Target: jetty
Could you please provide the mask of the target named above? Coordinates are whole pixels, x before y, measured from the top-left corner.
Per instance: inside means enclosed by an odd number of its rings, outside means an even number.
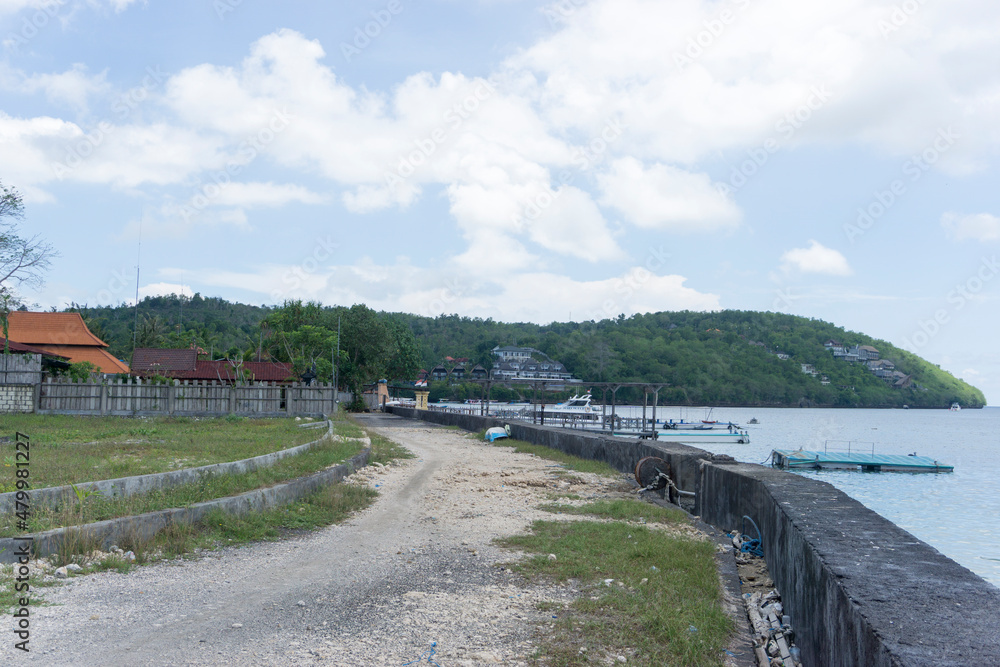
[[[787,469],[828,469],[855,470],[865,472],[954,472],[954,467],[928,457],[912,455],[894,455],[870,454],[855,452],[840,452],[800,450],[773,450],[771,456],[772,466]]]

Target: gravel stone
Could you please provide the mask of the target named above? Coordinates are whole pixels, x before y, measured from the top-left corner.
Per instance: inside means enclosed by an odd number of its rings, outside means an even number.
[[[568,483],[551,462],[480,441],[462,432],[379,414],[361,416],[362,422],[407,447],[417,458],[363,469],[343,482],[378,487],[380,498],[345,522],[297,538],[201,552],[198,558],[163,561],[124,573],[109,571],[74,578],[41,592],[48,604],[32,610],[30,654],[17,653],[16,664],[63,665],[399,665],[416,660],[436,643],[434,660],[453,665],[528,664],[539,638],[552,629],[552,613],[538,610],[539,603],[567,605],[582,594],[573,583],[529,583],[502,565],[520,556],[494,546],[493,539],[526,531],[533,520],[577,520],[572,516],[541,512],[535,507],[549,500],[548,494],[569,488],[584,499],[628,495],[628,481],[575,472]],[[0,645],[0,664],[15,664],[11,641]]]

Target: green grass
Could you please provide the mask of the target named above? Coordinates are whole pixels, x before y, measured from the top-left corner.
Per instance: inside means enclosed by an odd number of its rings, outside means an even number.
[[[289,419],[232,419],[91,417],[28,414],[4,416],[2,436],[13,436],[16,431],[26,434],[31,438],[30,467],[32,489],[176,470],[244,459],[299,445],[320,438],[322,430],[298,428],[299,422]],[[3,445],[0,470],[0,492],[14,491],[14,454],[12,446]]]
[[[518,440],[505,438],[493,442],[491,446],[502,447],[512,447],[517,453],[527,453],[562,464],[567,469],[579,472],[596,474],[608,477],[617,477],[621,474],[607,463],[579,457],[542,445],[538,445]]]
[[[651,523],[678,524],[686,521],[686,515],[681,509],[662,507],[644,502],[626,499],[600,500],[579,506],[556,503],[539,506],[544,511],[577,515],[591,515],[621,521]]]
[[[559,614],[552,633],[544,639],[535,657],[542,664],[554,666],[601,664],[602,658],[626,655],[629,665],[720,665],[733,625],[721,607],[721,591],[710,542],[670,536],[640,525],[619,522],[601,523],[586,521],[562,522],[537,521],[532,526],[530,534],[498,540],[501,545],[535,554],[511,566],[531,578],[544,578],[558,581],[577,580],[587,588],[580,598]],[[602,516],[621,515],[628,517],[642,516],[631,509],[595,503],[591,509]],[[665,521],[682,520],[664,516]],[[603,581],[614,580],[609,587]],[[655,516],[650,509],[645,516]]]
[[[108,519],[141,514],[158,510],[188,506],[198,502],[240,494],[251,490],[270,486],[306,475],[344,461],[361,451],[361,445],[355,441],[341,442],[325,441],[303,453],[283,459],[271,466],[240,474],[205,474],[197,482],[126,497],[108,497],[98,494],[90,496],[81,502],[76,499],[55,508],[35,507],[31,513],[27,532],[33,533],[64,526],[85,524]],[[0,537],[11,537],[26,532],[16,528],[16,518],[12,512],[0,517]]]

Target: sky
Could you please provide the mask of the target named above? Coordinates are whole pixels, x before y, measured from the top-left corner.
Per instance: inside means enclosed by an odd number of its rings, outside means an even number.
[[[509,321],[580,321],[665,310],[770,310],[821,319],[910,350],[984,390],[991,405],[1000,402],[1000,351],[997,347],[1000,237],[1000,4],[985,0],[809,3],[790,0],[423,0],[275,3],[250,0],[0,0],[0,181],[25,195],[24,234],[40,234],[59,251],[43,286],[21,295],[41,308],[128,303],[138,294],[197,293],[260,305],[300,299],[433,316],[450,313]]]

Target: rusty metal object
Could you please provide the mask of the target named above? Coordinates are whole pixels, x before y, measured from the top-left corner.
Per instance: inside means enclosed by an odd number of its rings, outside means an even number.
[[[667,481],[660,476],[661,472],[670,478],[672,472],[669,463],[663,459],[658,457],[649,456],[641,459],[637,462],[634,472],[637,483],[642,487],[652,490],[658,490],[663,488],[667,485]]]

